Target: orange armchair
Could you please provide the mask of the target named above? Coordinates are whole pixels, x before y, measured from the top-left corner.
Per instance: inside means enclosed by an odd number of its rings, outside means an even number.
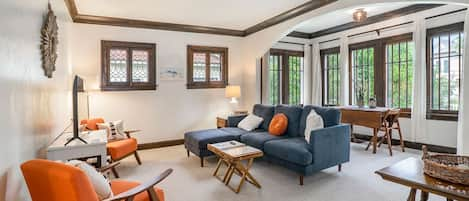
[[[138,144],[136,139],[132,138],[130,134],[135,133],[140,131],[138,130],[131,130],[129,131],[124,131],[128,138],[126,139],[116,141],[108,142],[107,145],[107,151],[109,156],[110,154],[112,162],[113,161],[118,161],[131,155],[134,155],[136,159],[138,164],[140,165],[142,164],[139,156],[137,152],[137,146]],[[103,123],[105,122],[103,118],[95,118],[97,119],[82,120],[81,123],[82,125],[86,124],[86,129],[91,130],[98,130],[98,128],[97,124],[99,123]]]
[[[67,165],[62,163],[45,160],[36,159],[23,163],[21,167],[28,188],[33,201],[99,201],[98,197],[89,179],[85,173],[78,168]],[[172,173],[172,169],[168,169],[160,175],[143,184],[128,181],[120,180],[111,181],[111,186],[114,196],[104,201],[120,201],[124,200],[129,201],[164,201],[164,193],[161,189],[154,187]]]

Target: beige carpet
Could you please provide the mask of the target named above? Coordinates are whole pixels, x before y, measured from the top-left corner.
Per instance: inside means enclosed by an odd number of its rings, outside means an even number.
[[[260,161],[255,161],[252,171],[253,176],[262,184],[262,189],[258,189],[249,183],[245,183],[240,193],[236,194],[226,187],[218,180],[211,176],[216,164],[216,158],[207,159],[205,168],[200,167],[199,158],[192,155],[189,159],[183,146],[177,146],[151,150],[139,151],[143,162],[143,166],[138,166],[134,158],[130,157],[124,160],[118,169],[122,178],[131,180],[144,181],[168,168],[173,168],[174,172],[159,186],[165,189],[167,201],[255,201],[259,200],[270,201],[404,201],[407,197],[409,189],[399,185],[382,180],[374,171],[409,157],[421,157],[421,151],[409,149],[404,153],[400,152],[398,147],[394,147],[394,157],[389,157],[386,147],[381,147],[376,155],[364,150],[365,144],[351,144],[351,162],[344,164],[342,172],[338,172],[336,167],[324,170],[311,176],[305,177],[304,186],[299,186],[297,174],[287,169]],[[434,201],[447,200],[436,196],[431,196],[429,200]],[[232,179],[233,185],[240,180]]]

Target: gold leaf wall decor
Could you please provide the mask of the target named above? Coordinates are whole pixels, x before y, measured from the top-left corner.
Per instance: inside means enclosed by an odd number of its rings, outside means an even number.
[[[52,78],[53,73],[56,69],[55,66],[58,55],[57,56],[58,33],[57,17],[55,15],[52,9],[50,3],[48,6],[48,12],[41,31],[41,44],[42,64],[45,74],[48,78]]]

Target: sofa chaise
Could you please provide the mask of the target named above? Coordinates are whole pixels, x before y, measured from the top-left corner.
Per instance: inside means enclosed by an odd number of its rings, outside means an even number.
[[[190,152],[200,157],[202,168],[203,166],[204,157],[213,155],[213,153],[207,150],[207,144],[236,140],[264,151],[263,159],[271,163],[285,167],[298,173],[300,181],[300,185],[303,185],[303,177],[336,165],[341,172],[341,164],[349,161],[350,155],[350,125],[344,124],[340,124],[340,110],[333,108],[328,108],[309,105],[303,107],[295,106],[279,105],[275,106],[256,104],[253,109],[252,113],[265,119],[258,128],[250,132],[237,127],[237,124],[246,116],[234,116],[228,117],[228,127],[224,128],[193,131],[185,133],[185,146],[188,156]],[[273,116],[278,113],[284,113],[288,118],[288,126],[286,132],[281,136],[276,136],[269,134],[268,129],[270,122]],[[321,116],[324,122],[324,128],[312,131],[308,143],[305,138],[306,119],[311,110],[315,110],[315,112]]]

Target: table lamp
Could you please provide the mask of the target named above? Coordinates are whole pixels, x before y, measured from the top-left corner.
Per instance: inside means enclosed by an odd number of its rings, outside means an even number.
[[[230,104],[231,103],[235,104],[238,103],[237,98],[238,98],[242,95],[241,94],[240,86],[236,85],[230,85],[225,88],[225,97],[227,98],[231,98]]]

